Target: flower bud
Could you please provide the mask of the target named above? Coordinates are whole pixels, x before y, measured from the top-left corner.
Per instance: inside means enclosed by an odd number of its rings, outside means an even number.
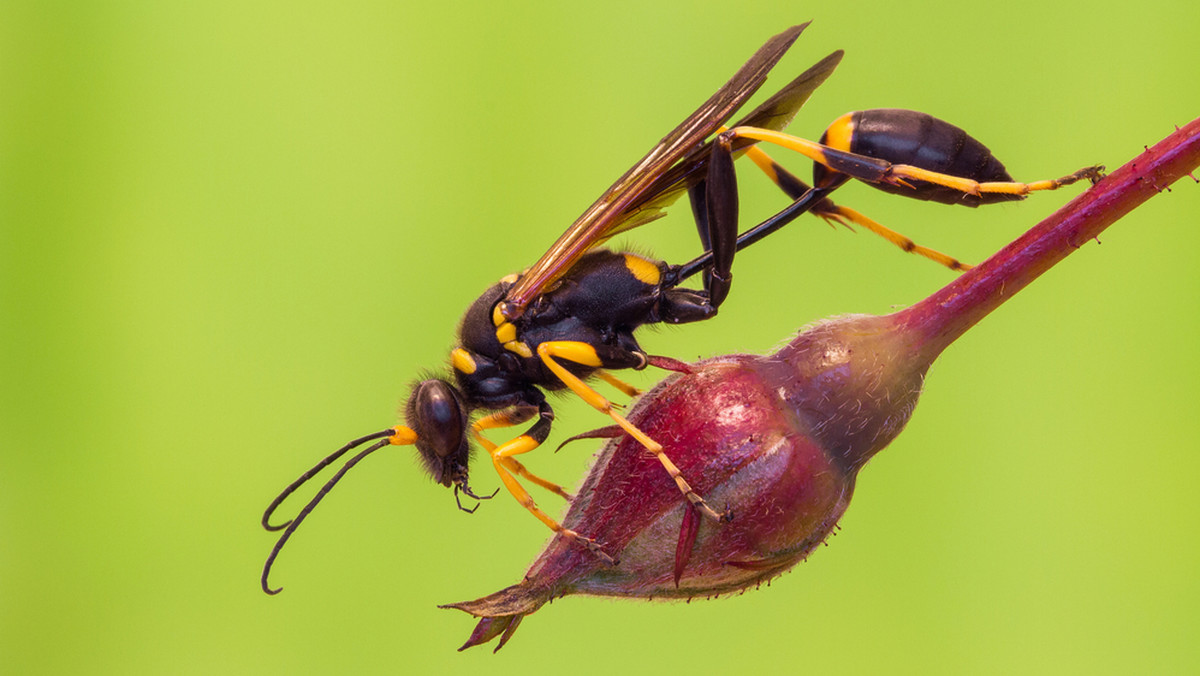
[[[896,435],[908,420],[931,357],[907,344],[888,318],[854,315],[811,327],[773,356],[732,355],[703,361],[668,379],[645,395],[631,412],[628,419],[660,444],[694,490],[719,512],[723,507],[733,514],[727,523],[700,517],[655,456],[627,435],[609,442],[599,454],[562,524],[599,544],[617,563],[609,564],[571,537],[555,536],[520,583],[482,599],[449,605],[482,618],[463,649],[501,636],[497,650],[510,637],[520,620],[553,598],[572,594],[648,598],[685,598],[714,595],[752,587],[783,572],[802,560],[828,537],[848,505],[858,469]]]

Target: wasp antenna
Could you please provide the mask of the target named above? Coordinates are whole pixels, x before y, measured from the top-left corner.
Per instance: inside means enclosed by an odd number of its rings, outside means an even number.
[[[290,520],[278,525],[270,525],[270,519],[273,513],[286,498],[326,467],[338,459],[348,451],[368,441],[394,435],[398,432],[395,427],[364,436],[354,440],[345,445],[319,462],[284,489],[270,504],[264,512],[261,523],[264,529],[271,531],[277,531],[287,527],[291,522]]]
[[[373,452],[391,444],[390,440],[385,439],[367,448],[351,458],[338,471],[320,490],[299,513],[294,519],[285,524],[286,528],[271,551],[265,563],[261,579],[261,585],[264,592],[270,595],[276,594],[282,591],[282,587],[273,589],[269,588],[268,579],[271,567],[284,545],[308,515],[352,467]],[[319,464],[318,468],[322,467],[340,454],[362,441],[383,436],[391,436],[391,431],[386,434],[382,432],[368,436],[342,449]]]

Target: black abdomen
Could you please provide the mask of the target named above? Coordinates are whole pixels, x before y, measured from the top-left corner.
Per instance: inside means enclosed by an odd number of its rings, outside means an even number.
[[[924,113],[900,109],[875,109],[852,113],[849,118],[852,129],[849,135],[851,152],[899,164],[907,164],[931,171],[983,182],[1009,182],[1014,181],[1001,162],[994,157],[988,148],[958,127]],[[968,195],[950,188],[922,181],[910,181],[914,188],[877,183],[870,184],[887,192],[918,199],[970,206],[1021,199],[1018,195],[992,193],[981,196]],[[828,169],[818,164],[814,170],[815,181],[820,184]],[[822,144],[830,134],[828,130],[822,137]]]

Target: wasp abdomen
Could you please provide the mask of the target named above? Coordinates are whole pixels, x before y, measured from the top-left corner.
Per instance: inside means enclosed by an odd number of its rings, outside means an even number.
[[[875,109],[845,114],[829,126],[820,141],[831,147],[897,164],[907,164],[930,171],[982,182],[1013,182],[1012,178],[988,148],[959,127],[921,112],[899,109]],[[887,192],[918,199],[969,206],[1021,199],[1018,195],[995,193],[972,196],[955,189],[922,181],[910,181],[912,187],[875,183],[870,184]],[[828,168],[818,164],[814,168],[814,179],[818,186],[835,179]]]

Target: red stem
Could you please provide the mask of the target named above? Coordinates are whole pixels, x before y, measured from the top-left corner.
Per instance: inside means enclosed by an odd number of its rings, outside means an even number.
[[[918,339],[920,350],[931,360],[953,341],[1014,294],[1089,240],[1096,237],[1111,224],[1200,165],[1200,117],[1133,159],[978,266],[964,273],[953,282],[922,301],[892,316],[897,326]]]

